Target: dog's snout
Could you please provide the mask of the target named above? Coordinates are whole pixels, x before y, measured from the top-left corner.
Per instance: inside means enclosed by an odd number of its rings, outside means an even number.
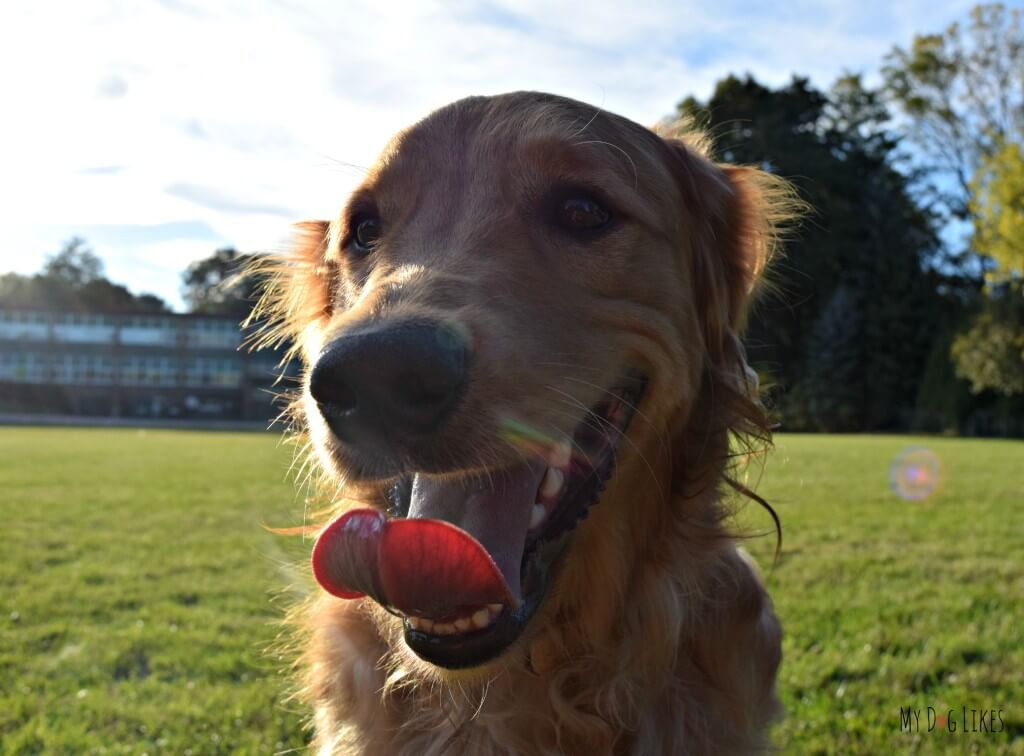
[[[310,392],[334,432],[344,441],[354,445],[390,443],[409,433],[421,437],[435,431],[454,408],[466,382],[468,357],[465,342],[452,327],[438,322],[414,321],[387,325],[344,335],[336,339],[320,356],[310,375]]]

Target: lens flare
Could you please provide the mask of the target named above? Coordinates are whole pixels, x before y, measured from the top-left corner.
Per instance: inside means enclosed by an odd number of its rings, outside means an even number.
[[[513,445],[543,456],[556,444],[551,437],[528,425],[512,418],[505,417],[500,420],[500,434],[504,440]]]
[[[510,444],[524,450],[528,453],[551,460],[553,464],[564,467],[571,460],[578,463],[586,461],[586,456],[576,443],[567,437],[557,438],[543,432],[521,421],[508,417],[502,417],[499,423],[501,437]]]
[[[897,454],[890,466],[889,473],[890,486],[896,495],[907,501],[922,501],[930,497],[940,489],[944,476],[943,464],[937,454],[929,449],[922,447],[912,447],[903,450]]]

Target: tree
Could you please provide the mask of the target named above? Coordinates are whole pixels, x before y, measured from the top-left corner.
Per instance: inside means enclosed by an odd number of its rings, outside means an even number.
[[[863,429],[864,417],[862,400],[865,390],[862,366],[864,361],[862,307],[851,287],[841,284],[835,291],[817,321],[808,341],[808,375],[802,383],[802,391],[798,396],[806,414],[802,416],[803,424],[816,430],[835,431],[858,431]]]
[[[988,390],[1007,396],[1024,394],[1024,329],[1020,323],[1007,322],[993,317],[991,313],[985,312],[975,319],[970,329],[955,340],[952,349],[952,355],[955,361],[957,375],[970,381],[973,392],[978,393]]]
[[[1007,397],[1024,395],[1024,152],[1018,143],[1008,141],[990,156],[984,159],[973,184],[974,194],[969,205],[974,217],[974,247],[996,263],[986,272],[987,288],[980,300],[979,311],[967,329],[956,337],[950,352],[958,376],[969,380],[974,394],[988,390]]]
[[[232,248],[220,248],[209,257],[191,263],[182,275],[182,295],[191,312],[230,315],[243,319],[248,315],[258,296],[259,277],[246,271],[247,264],[253,259],[253,255],[243,254]]]
[[[910,50],[893,49],[883,70],[889,94],[916,126],[913,134],[926,158],[955,179],[953,191],[946,191],[944,201],[954,217],[973,221],[971,252],[977,253],[989,287],[974,294],[973,315],[952,341],[950,353],[957,375],[970,381],[974,393],[989,391],[1005,396],[1024,394],[1024,323],[1019,302],[1024,259],[1024,105],[1024,30],[1021,11],[1000,4],[976,5],[966,26],[952,24],[944,33],[916,36]]]
[[[49,257],[44,265],[42,275],[52,280],[66,284],[70,288],[80,288],[92,282],[103,278],[103,263],[86,245],[85,240],[76,236],[66,242],[59,252]]]
[[[1021,10],[1008,10],[1003,4],[987,4],[974,7],[967,27],[955,22],[943,33],[916,36],[908,50],[897,47],[887,56],[882,71],[889,97],[911,121],[913,128],[907,131],[937,170],[950,174],[954,180],[953,189],[939,194],[955,218],[967,219],[972,179],[984,159],[990,158],[1011,135],[1019,134],[1024,124],[1024,33]]]
[[[89,249],[81,238],[75,237],[64,244],[61,250],[47,259],[41,272],[31,277],[10,273],[0,276],[0,306],[12,308],[69,310],[83,312],[159,313],[170,311],[165,302],[153,294],[135,295],[124,286],[109,281],[103,274],[103,262]]]
[[[1018,288],[1024,285],[1024,151],[1018,142],[1006,141],[990,156],[983,159],[972,186],[973,194],[969,205],[974,221],[974,246],[980,252],[995,261],[997,267],[985,273],[990,283],[1002,283]]]

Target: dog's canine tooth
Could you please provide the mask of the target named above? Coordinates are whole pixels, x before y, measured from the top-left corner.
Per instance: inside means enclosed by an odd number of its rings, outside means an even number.
[[[496,603],[494,604],[489,604],[487,607],[488,610],[492,619],[496,618],[500,614],[503,609],[503,604]]]
[[[421,622],[420,618],[413,616],[407,617],[407,621],[410,627],[416,630],[421,630]]]
[[[572,447],[571,442],[567,440],[563,440],[552,447],[549,460],[552,467],[563,469],[567,467],[571,459],[572,451]]]
[[[478,610],[472,615],[471,620],[474,627],[478,629],[482,629],[488,626],[491,622],[491,615],[487,607]]]
[[[547,515],[547,510],[541,503],[535,503],[531,511],[530,528],[533,529],[539,526],[543,522]]]
[[[564,475],[561,470],[556,467],[548,467],[540,488],[541,495],[547,498],[551,498],[557,495],[561,489],[564,481]]]

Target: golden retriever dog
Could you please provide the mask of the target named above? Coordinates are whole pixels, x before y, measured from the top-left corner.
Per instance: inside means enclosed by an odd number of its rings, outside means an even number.
[[[294,250],[273,260],[258,318],[265,321],[264,341],[289,339],[305,368],[294,410],[331,497],[316,528],[311,567],[321,590],[299,611],[305,634],[302,689],[314,709],[315,747],[322,754],[439,756],[751,753],[768,748],[767,727],[780,709],[773,687],[781,655],[781,629],[761,581],[728,525],[727,493],[753,494],[737,480],[735,460],[771,441],[765,413],[739,338],[750,298],[794,202],[785,183],[752,168],[714,164],[703,141],[691,133],[658,133],[592,106],[549,94],[519,92],[455,101],[397,135],[336,218],[302,224]]]

